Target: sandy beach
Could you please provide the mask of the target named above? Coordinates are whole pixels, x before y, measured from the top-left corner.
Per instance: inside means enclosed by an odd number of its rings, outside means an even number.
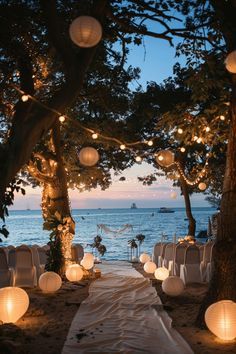
[[[57,293],[50,295],[42,293],[38,288],[27,290],[30,298],[30,305],[26,314],[15,324],[5,324],[0,326],[0,354],[40,354],[44,353],[53,354],[60,354],[69,329],[71,322],[79,307],[81,302],[88,296],[88,291],[90,280],[85,280],[77,284],[75,283],[64,282],[62,287]],[[135,268],[139,271],[146,277],[152,278],[152,283],[161,299],[165,309],[173,320],[173,326],[186,340],[196,354],[210,354],[221,353],[227,354],[236,352],[236,341],[225,343],[219,340],[207,330],[199,329],[194,326],[194,322],[202,299],[206,291],[206,285],[194,284],[187,287],[182,295],[176,298],[172,298],[164,294],[161,289],[161,282],[158,281],[144,273],[140,264],[135,264]],[[78,333],[78,341],[82,334]]]

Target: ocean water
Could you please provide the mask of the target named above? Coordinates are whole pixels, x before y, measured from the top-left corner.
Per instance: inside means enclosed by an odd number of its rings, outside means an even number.
[[[171,242],[175,233],[177,238],[187,234],[188,220],[187,222],[184,208],[173,208],[176,212],[167,214],[158,213],[158,209],[140,209],[76,209],[72,212],[76,225],[76,232],[74,242],[81,243],[87,252],[91,252],[91,247],[87,245],[93,242],[93,238],[98,234],[97,224],[104,224],[112,230],[119,230],[126,224],[132,225],[132,230],[127,230],[123,233],[115,235],[114,234],[98,231],[102,238],[102,243],[106,246],[107,251],[101,259],[127,259],[127,242],[138,234],[141,233],[145,235],[145,239],[141,247],[141,252],[145,251],[151,253],[155,243],[160,241],[163,233],[167,236],[169,241]],[[5,222],[10,233],[8,239],[3,239],[2,245],[15,245],[25,244],[32,245],[34,244],[43,245],[47,243],[49,238],[49,232],[42,229],[43,222],[40,210],[23,210],[19,211],[10,211],[10,215]],[[196,227],[197,233],[201,230],[206,230],[208,225],[208,218],[217,211],[213,208],[193,208],[192,211],[197,223]]]

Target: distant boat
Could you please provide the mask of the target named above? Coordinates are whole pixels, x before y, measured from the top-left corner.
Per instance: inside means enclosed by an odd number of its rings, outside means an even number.
[[[175,211],[173,209],[165,207],[161,207],[158,211],[158,213],[174,213]]]
[[[132,203],[131,208],[132,209],[137,209],[137,207],[135,203]]]

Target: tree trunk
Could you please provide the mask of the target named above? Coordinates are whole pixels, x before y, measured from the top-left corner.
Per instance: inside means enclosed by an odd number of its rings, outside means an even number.
[[[230,106],[230,118],[231,122],[228,143],[226,158],[226,167],[224,179],[221,207],[218,219],[217,237],[215,245],[213,249],[213,272],[208,291],[203,301],[196,321],[198,326],[202,326],[205,324],[204,319],[205,312],[209,305],[219,300],[226,299],[236,301],[236,214],[236,74],[232,74],[232,90]],[[226,45],[229,52],[236,49],[236,27],[235,16],[236,4],[232,1],[218,1],[211,1],[217,16],[224,36],[226,41]]]
[[[192,214],[191,205],[188,188],[188,186],[186,182],[183,178],[184,177],[180,177],[180,181],[182,193],[184,197],[185,205],[186,215],[188,219],[188,235],[195,237],[196,226],[196,222]]]

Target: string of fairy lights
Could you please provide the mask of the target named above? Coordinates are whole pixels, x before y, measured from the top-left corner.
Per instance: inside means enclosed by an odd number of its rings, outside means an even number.
[[[30,99],[36,103],[40,105],[57,115],[60,122],[62,125],[66,120],[70,120],[74,124],[75,124],[81,129],[91,134],[91,138],[94,140],[100,139],[101,140],[111,141],[119,145],[120,150],[130,150],[136,154],[135,161],[138,163],[142,162],[143,157],[137,154],[134,150],[134,146],[143,144],[147,146],[152,147],[154,143],[153,141],[158,137],[152,137],[152,139],[147,140],[143,141],[127,142],[122,141],[117,138],[108,136],[102,133],[98,132],[91,128],[85,126],[79,122],[69,117],[68,115],[62,114],[58,111],[49,107],[34,97],[24,92],[17,87],[14,88],[21,94],[21,98],[22,102],[26,102]],[[161,160],[164,159],[162,155],[166,151],[171,151],[169,150],[164,150],[156,154],[155,152],[155,157],[158,164],[162,167],[168,167],[169,169],[173,168],[177,170],[176,179],[182,177],[187,184],[191,186],[195,186],[207,175],[208,161],[211,153],[207,153],[205,163],[202,169],[199,171],[194,179],[191,179],[186,176],[179,162],[173,159],[170,164],[161,164]],[[198,143],[202,143],[202,138],[194,135],[193,140]],[[200,183],[199,189],[203,190],[207,187],[205,183]],[[180,152],[184,153],[187,149],[183,146],[179,148]],[[225,116],[221,115],[215,118],[225,121]],[[178,127],[177,132],[179,134],[183,134],[183,129]],[[210,126],[206,126],[204,131],[208,132],[211,130]]]

